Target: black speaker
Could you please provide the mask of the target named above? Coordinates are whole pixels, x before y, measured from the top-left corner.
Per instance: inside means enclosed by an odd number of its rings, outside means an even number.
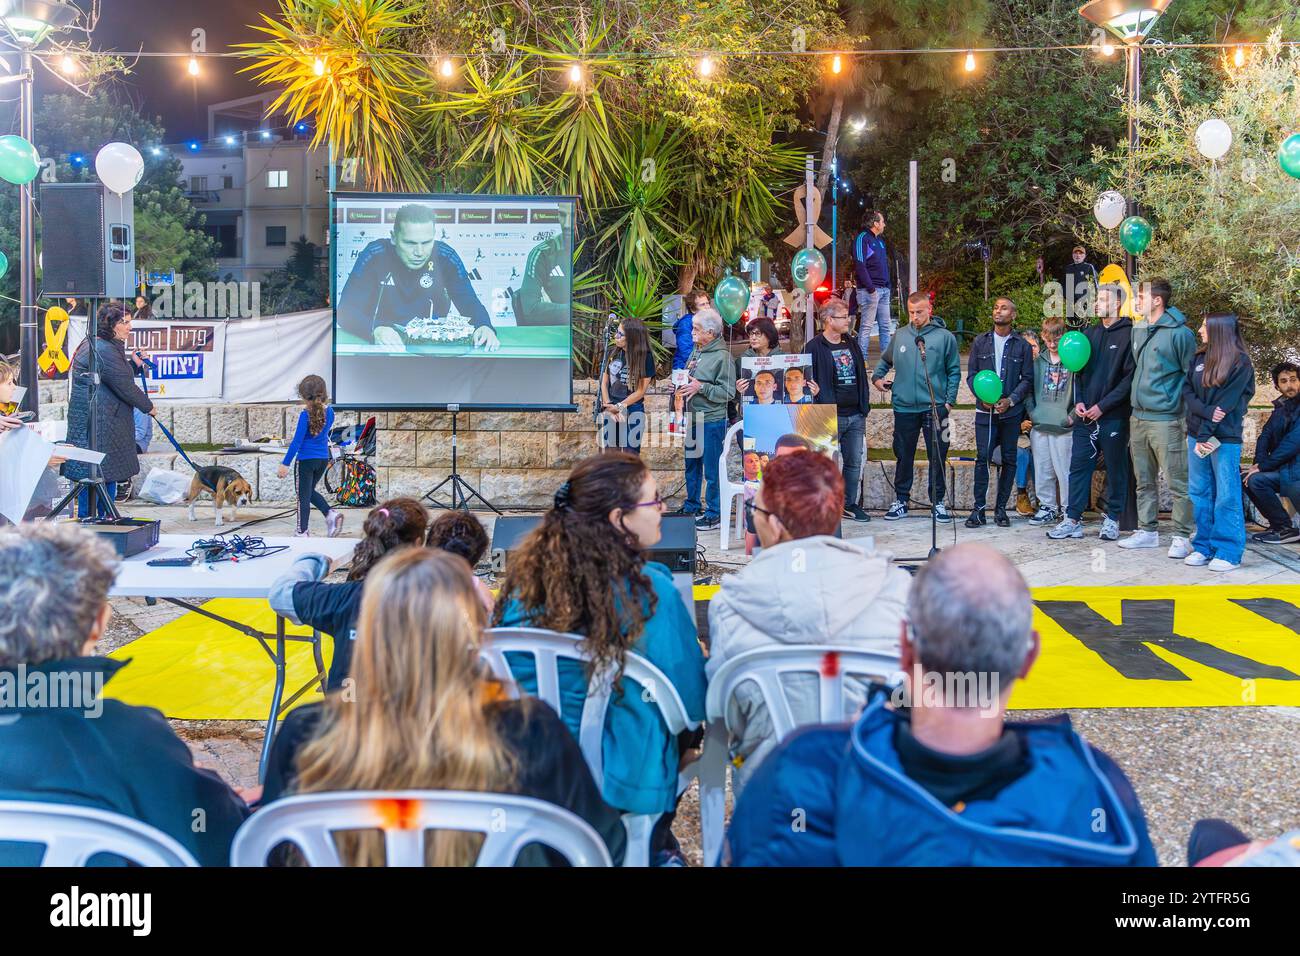
[[[696,568],[696,539],[695,516],[664,516],[661,524],[662,538],[655,548],[647,552],[647,559],[665,564],[673,574],[681,573],[694,575]],[[518,548],[523,539],[541,522],[541,515],[503,516],[497,519],[493,528],[492,551],[504,553],[508,565],[510,552]]]
[[[105,220],[103,188],[99,183],[42,184],[40,192],[41,232],[41,296],[59,298],[68,296],[102,298],[107,295],[106,277]]]

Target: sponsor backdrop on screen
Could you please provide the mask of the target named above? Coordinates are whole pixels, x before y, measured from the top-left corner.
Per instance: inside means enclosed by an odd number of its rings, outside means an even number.
[[[339,406],[416,407],[571,408],[572,279],[574,199],[566,197],[438,196],[337,193],[333,261],[335,273],[334,399]]]

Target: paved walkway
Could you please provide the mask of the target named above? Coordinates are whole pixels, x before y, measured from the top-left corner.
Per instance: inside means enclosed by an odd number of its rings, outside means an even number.
[[[1231,820],[1250,834],[1267,835],[1300,825],[1300,803],[1295,794],[1300,772],[1300,707],[1181,709],[1083,709],[1068,712],[1078,728],[1093,743],[1110,753],[1131,778],[1146,809],[1161,862],[1183,866],[1189,826],[1199,817],[1216,816]],[[1159,550],[1127,552],[1095,538],[1097,523],[1088,524],[1088,539],[1056,543],[1018,519],[1011,528],[970,530],[955,524],[939,528],[940,548],[958,541],[981,540],[1012,556],[1031,586],[1099,586],[1171,584],[1300,584],[1300,574],[1293,570],[1300,548],[1262,548],[1248,552],[1240,569],[1222,576],[1166,558],[1167,534]],[[262,730],[256,723],[239,721],[172,721],[199,759],[237,787],[254,785]],[[896,522],[845,523],[849,539],[872,535],[877,545],[902,558],[926,555],[931,542],[928,518],[918,515]],[[141,600],[113,600],[117,615],[100,651],[118,648],[182,612],[170,606],[147,607]],[[733,572],[746,564],[742,543],[720,552],[717,531],[700,535],[710,577]],[[131,514],[160,516],[165,533],[213,534],[210,520],[190,524],[182,508],[156,508],[132,503]],[[675,830],[691,858],[700,863],[694,792],[686,796]],[[246,528],[247,533],[292,534],[292,518],[285,514]],[[349,509],[343,534],[358,536],[364,512]],[[276,514],[274,507],[241,510],[241,520]],[[490,529],[495,515],[479,515]],[[1268,557],[1279,553],[1291,568]],[[1019,711],[1017,718],[1036,716]]]

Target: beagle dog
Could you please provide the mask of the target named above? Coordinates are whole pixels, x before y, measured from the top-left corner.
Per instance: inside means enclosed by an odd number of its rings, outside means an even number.
[[[196,521],[195,507],[200,496],[206,492],[212,494],[214,503],[215,525],[219,527],[223,524],[223,515],[226,504],[232,508],[232,519],[236,508],[249,504],[252,498],[252,487],[239,473],[230,467],[213,465],[199,468],[192,480],[187,496],[190,521]]]

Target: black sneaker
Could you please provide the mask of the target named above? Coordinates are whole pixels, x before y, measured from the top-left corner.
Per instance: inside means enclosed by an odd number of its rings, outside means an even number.
[[[855,521],[862,522],[868,522],[872,519],[867,511],[858,505],[853,505],[845,508],[843,512],[843,517],[850,518]]]
[[[695,528],[699,531],[709,531],[718,529],[720,526],[720,522],[719,518],[711,518],[704,516],[699,516],[695,522]]]
[[[896,500],[884,514],[884,519],[888,521],[899,520],[907,516],[908,509],[905,501]]]
[[[1300,540],[1300,530],[1292,527],[1273,529],[1252,535],[1253,540],[1260,543],[1280,544]]]
[[[678,508],[678,509],[665,513],[666,516],[672,516],[676,517],[687,516],[693,516],[691,517],[699,516],[700,512],[698,511],[688,511],[684,508]]]
[[[987,524],[986,520],[985,512],[981,509],[977,509],[972,511],[964,523],[966,528],[978,528]]]
[[[951,514],[945,504],[941,502],[933,506],[932,513],[935,520],[939,523],[946,524],[951,523],[953,519]]]
[[[997,526],[1005,528],[1010,526],[1009,518],[1004,508],[999,508],[995,510],[994,522]]]

